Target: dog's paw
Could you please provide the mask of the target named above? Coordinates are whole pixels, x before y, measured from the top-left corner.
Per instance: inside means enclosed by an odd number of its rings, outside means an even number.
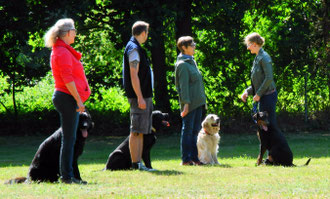
[[[263,161],[263,159],[259,157],[257,160],[256,165],[259,166]]]

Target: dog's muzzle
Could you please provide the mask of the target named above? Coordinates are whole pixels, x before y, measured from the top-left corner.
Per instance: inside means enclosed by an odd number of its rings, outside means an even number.
[[[220,118],[216,119],[215,123],[212,123],[211,125],[212,127],[216,127],[220,126],[220,119],[218,119]]]

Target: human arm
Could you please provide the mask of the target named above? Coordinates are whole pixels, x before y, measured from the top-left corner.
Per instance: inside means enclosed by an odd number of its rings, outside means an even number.
[[[189,112],[189,104],[191,103],[190,99],[189,88],[189,73],[185,65],[184,64],[180,64],[177,69],[176,74],[178,77],[178,83],[180,90],[179,88],[180,103],[183,104],[184,104],[183,109],[180,115],[182,117],[186,116]]]
[[[245,102],[246,102],[246,100],[248,96],[248,92],[245,90],[243,94],[241,96],[242,101]]]
[[[133,61],[129,63],[130,67],[130,73],[132,86],[135,93],[137,97],[138,103],[138,107],[141,109],[146,109],[146,103],[143,97],[140,85],[140,81],[138,76],[139,66],[139,62],[136,60]]]
[[[261,96],[259,98],[264,95],[267,91],[267,90],[273,81],[273,75],[272,62],[270,57],[268,56],[264,56],[260,61],[260,65],[264,73],[264,79],[262,82],[262,83],[256,92],[255,97],[257,96]]]
[[[78,106],[77,112],[84,112],[85,110],[85,106],[82,101],[78,92],[74,81],[70,82],[65,84],[67,88],[76,101],[77,102],[77,106]]]
[[[244,90],[243,94],[241,96],[242,101],[245,102],[246,102],[246,100],[248,96],[253,94],[253,88],[254,87],[250,86],[248,88]]]

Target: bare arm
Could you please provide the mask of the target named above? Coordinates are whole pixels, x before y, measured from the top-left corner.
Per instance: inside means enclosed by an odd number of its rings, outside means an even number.
[[[82,101],[78,92],[76,88],[75,83],[74,81],[70,82],[65,84],[67,88],[76,101],[78,106],[77,112],[81,112],[85,111],[85,106]]]
[[[130,73],[132,86],[134,91],[137,96],[138,102],[138,107],[141,109],[146,109],[146,103],[144,99],[141,91],[140,82],[138,75],[139,67],[139,63],[138,61],[134,61],[129,63],[130,65]]]

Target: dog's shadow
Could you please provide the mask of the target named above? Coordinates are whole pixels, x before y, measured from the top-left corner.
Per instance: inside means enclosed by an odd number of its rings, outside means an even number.
[[[207,165],[203,165],[203,167],[215,167],[228,168],[232,168],[232,166],[228,164],[218,164],[220,165],[216,164],[211,165],[213,164],[205,164]]]
[[[150,173],[157,175],[171,176],[180,175],[184,174],[184,172],[173,170],[157,170]]]

